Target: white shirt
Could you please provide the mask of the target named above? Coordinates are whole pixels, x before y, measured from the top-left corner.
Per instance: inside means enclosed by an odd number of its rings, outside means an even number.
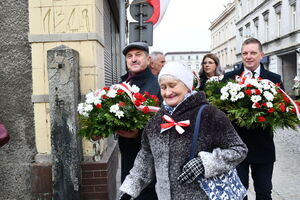
[[[252,78],[252,72],[246,68],[244,66],[244,72],[243,76],[248,78]],[[261,66],[260,66],[254,71],[255,73],[255,77],[253,78],[258,78],[260,75],[260,70]]]

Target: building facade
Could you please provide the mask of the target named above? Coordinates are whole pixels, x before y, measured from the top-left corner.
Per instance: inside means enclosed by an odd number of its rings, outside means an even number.
[[[173,61],[177,61],[182,63],[188,67],[193,71],[198,72],[201,68],[201,63],[204,55],[211,52],[207,51],[196,51],[186,52],[182,51],[184,52],[168,52],[165,54],[166,60],[166,62]]]
[[[14,0],[0,2],[1,29],[0,44],[0,85],[0,119],[6,126],[11,136],[10,143],[0,149],[0,199],[52,199],[52,154],[49,108],[49,91],[47,51],[62,45],[69,47],[79,53],[80,92],[82,97],[92,90],[116,83],[124,70],[121,66],[121,33],[121,25],[125,28],[125,22],[121,21],[121,13],[125,14],[125,1],[113,0],[35,0],[23,1]],[[81,183],[79,181],[80,199],[103,199],[116,200],[116,172],[118,165],[118,149],[115,140],[111,138],[93,143],[87,139],[82,139],[83,159],[81,165]]]
[[[269,70],[281,75],[282,77],[285,89],[288,93],[292,93],[292,88],[294,84],[294,79],[296,78],[300,79],[300,19],[300,2],[297,0],[235,0],[237,17],[236,26],[237,34],[236,32],[237,43],[236,50],[237,60],[241,62],[241,45],[244,40],[250,37],[258,38],[262,43],[265,56],[262,61]]]
[[[223,70],[228,71],[232,70],[237,61],[236,60],[236,28],[235,23],[236,21],[235,4],[233,1],[232,3],[228,3],[225,10],[212,22],[210,27],[208,28],[211,32],[211,52],[218,56],[220,60],[221,68],[222,66]]]

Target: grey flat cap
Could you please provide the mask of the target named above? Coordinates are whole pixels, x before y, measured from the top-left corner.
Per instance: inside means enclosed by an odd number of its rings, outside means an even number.
[[[125,57],[127,53],[132,49],[139,49],[147,52],[148,54],[149,52],[149,48],[147,44],[143,42],[135,42],[128,44],[123,50],[122,52]]]

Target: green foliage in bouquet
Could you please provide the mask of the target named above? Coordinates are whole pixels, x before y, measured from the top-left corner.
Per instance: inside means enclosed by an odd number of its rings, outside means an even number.
[[[206,83],[206,88],[205,92],[209,102],[217,107],[224,112],[230,120],[241,127],[245,127],[251,129],[258,127],[275,129],[278,128],[289,128],[296,129],[300,122],[296,114],[296,107],[292,104],[291,99],[280,90],[279,86],[274,84],[267,80],[257,79],[246,79],[239,83],[233,80],[225,82],[211,81]],[[299,106],[299,102],[295,102],[297,107]]]
[[[79,135],[80,135],[89,139],[93,136],[99,136],[105,138],[113,134],[118,130],[124,130],[143,129],[146,124],[159,108],[157,107],[159,101],[157,97],[146,92],[143,94],[139,93],[139,88],[136,86],[125,85],[128,90],[129,94],[125,92],[122,86],[122,90],[119,83],[108,88],[108,87],[87,94],[85,103],[79,104],[78,108],[80,123],[80,128]]]

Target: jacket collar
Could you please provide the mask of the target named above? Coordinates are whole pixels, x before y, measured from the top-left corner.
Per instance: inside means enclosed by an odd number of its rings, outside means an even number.
[[[145,70],[138,74],[134,75],[133,74],[132,80],[137,81],[143,80],[152,75],[153,76],[154,76],[148,66]],[[128,78],[129,73],[128,71],[125,75],[121,76],[121,80],[124,81]]]

